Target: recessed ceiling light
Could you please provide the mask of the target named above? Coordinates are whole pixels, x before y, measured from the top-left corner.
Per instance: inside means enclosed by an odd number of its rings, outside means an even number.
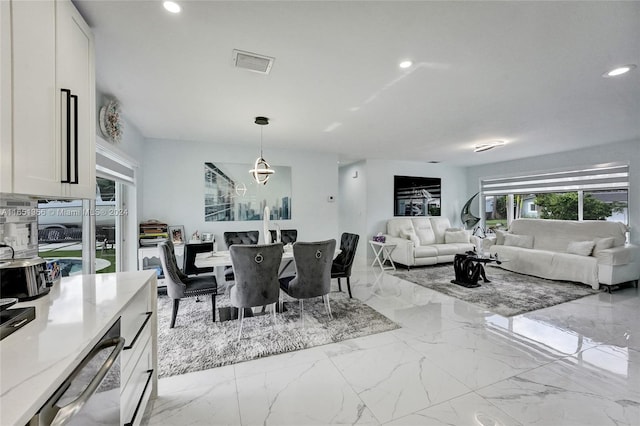
[[[412,66],[412,61],[408,60],[407,60],[400,62],[399,67],[404,69],[408,68]]]
[[[619,76],[625,74],[633,69],[637,67],[635,64],[630,64],[618,67],[617,67],[603,74],[603,77],[614,77]]]
[[[487,142],[487,143],[476,144],[474,148],[474,152],[483,152],[492,149],[496,147],[502,146],[506,143],[503,141],[498,140],[498,141]]]
[[[164,8],[168,11],[172,13],[178,13],[182,10],[181,9],[180,5],[172,1],[165,1],[163,4]]]

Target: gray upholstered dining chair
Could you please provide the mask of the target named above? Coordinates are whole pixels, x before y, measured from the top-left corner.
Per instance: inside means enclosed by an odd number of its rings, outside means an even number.
[[[300,313],[300,318],[303,322],[303,300],[315,297],[322,297],[329,317],[332,318],[328,293],[329,294],[331,287],[331,267],[336,245],[336,241],[332,238],[331,240],[312,242],[295,242],[293,245],[293,254],[295,263],[296,275],[293,277],[285,277],[280,279],[280,289],[292,297],[299,299]],[[282,299],[280,299],[280,304],[282,309]]]
[[[250,231],[228,231],[223,233],[223,237],[228,250],[230,250],[231,245],[240,244],[258,244],[259,236],[259,231],[255,230]],[[225,281],[232,281],[235,279],[232,266],[230,266],[225,268],[224,273],[225,277]]]
[[[282,258],[283,250],[282,242],[272,244],[251,245],[235,244],[229,248],[231,260],[235,276],[235,283],[229,289],[230,302],[235,307],[239,308],[239,323],[238,341],[241,338],[245,308],[250,308],[272,304],[273,319],[275,325],[276,304],[279,298],[279,288],[278,273]]]
[[[170,328],[174,328],[181,298],[207,295],[211,295],[212,299],[212,321],[215,321],[217,286],[216,276],[188,277],[179,270],[174,253],[169,242],[162,242],[158,246],[162,266],[164,273],[168,296],[173,299],[173,307]]]
[[[187,243],[184,247],[183,268],[183,272],[187,275],[195,275],[214,272],[214,267],[199,267],[195,265],[197,254],[201,253],[212,252],[213,250],[213,242],[206,242],[204,243]]]
[[[282,243],[286,245],[287,244],[291,244],[297,241],[297,229],[281,229],[280,232],[280,238]],[[277,236],[278,232],[275,230],[270,230],[271,240],[273,241],[277,241]]]

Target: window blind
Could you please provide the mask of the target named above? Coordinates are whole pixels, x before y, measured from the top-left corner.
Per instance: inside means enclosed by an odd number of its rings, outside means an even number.
[[[135,169],[129,164],[105,153],[98,151],[96,153],[96,171],[98,176],[122,183],[131,184],[135,184]]]
[[[551,192],[562,192],[586,190],[627,189],[629,185],[629,165],[610,165],[606,166],[596,166],[575,170],[560,171],[503,178],[481,179],[481,190],[484,196],[515,194],[546,193]]]

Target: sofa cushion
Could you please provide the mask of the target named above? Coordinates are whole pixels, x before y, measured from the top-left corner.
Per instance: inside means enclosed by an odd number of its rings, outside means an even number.
[[[430,247],[436,248],[438,256],[450,255],[454,255],[459,253],[463,253],[464,252],[460,250],[460,247],[456,244],[435,244]]]
[[[427,246],[420,246],[416,247],[414,251],[414,255],[416,259],[421,258],[433,257],[434,258],[438,255],[438,251],[436,249],[433,245],[429,245]]]
[[[577,242],[572,242],[568,244],[566,252],[570,254],[574,254],[584,256],[590,256],[593,250],[595,243],[592,241],[575,241]]]
[[[615,239],[612,237],[608,237],[604,238],[596,238],[594,241],[594,245],[592,255],[596,257],[601,250],[605,250],[613,247],[615,243]]]
[[[496,236],[496,239],[495,244],[498,245],[504,245],[504,239],[505,235],[509,234],[509,231],[503,230],[495,230],[494,232]]]
[[[526,248],[530,249],[533,248],[534,242],[534,237],[530,235],[523,235],[505,234],[504,239],[504,245],[507,246]]]
[[[400,237],[400,230],[406,229],[413,228],[413,224],[410,218],[404,217],[394,218],[387,221],[387,234],[394,237]]]
[[[436,238],[433,230],[431,226],[431,222],[426,218],[413,218],[412,220],[417,236],[420,241],[420,245],[428,245],[436,243]]]
[[[451,228],[451,225],[449,219],[445,217],[429,217],[433,231],[435,235],[436,243],[441,244],[445,243],[445,239],[444,234],[447,229]]]
[[[457,231],[450,230],[446,230],[444,235],[446,244],[455,243],[465,243],[469,242],[469,237],[467,233],[463,230],[455,230]]]
[[[418,237],[415,232],[414,228],[410,226],[410,228],[401,229],[400,232],[400,237],[411,241],[414,243],[414,246],[420,246],[420,241]]]

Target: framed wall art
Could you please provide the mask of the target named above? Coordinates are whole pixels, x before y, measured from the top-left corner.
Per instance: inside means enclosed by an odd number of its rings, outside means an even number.
[[[394,216],[441,216],[441,179],[429,177],[394,176]]]
[[[285,166],[271,166],[275,173],[271,175],[266,185],[258,184],[248,171],[253,168],[253,164],[204,162],[204,208],[205,222],[222,221],[242,221],[263,220],[265,207],[269,207],[270,215],[269,220],[290,220],[292,215],[291,180],[291,167]]]

